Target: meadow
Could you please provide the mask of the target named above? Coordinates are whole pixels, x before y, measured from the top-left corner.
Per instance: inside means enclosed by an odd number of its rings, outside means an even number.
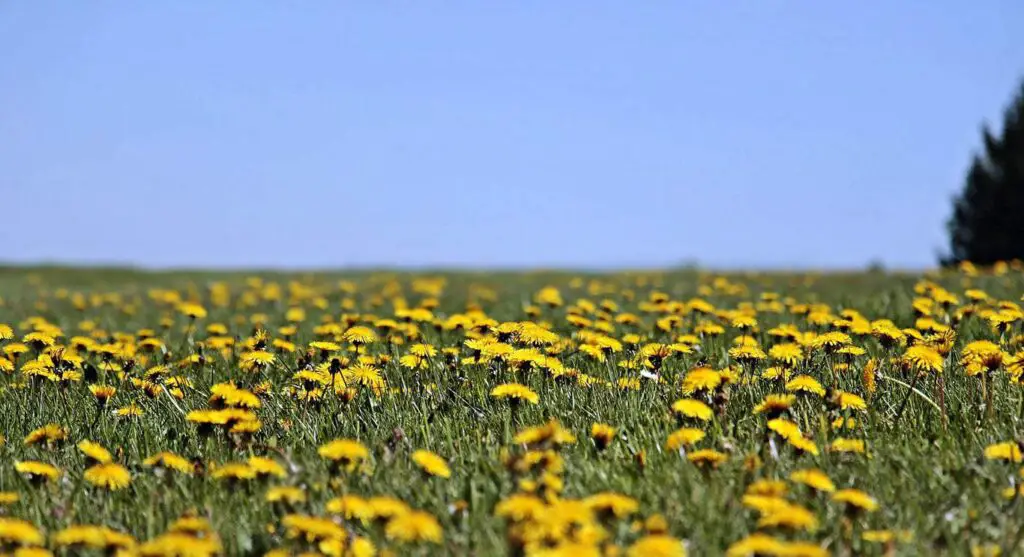
[[[711,273],[692,270],[606,273],[170,273],[56,268],[0,269],[0,555],[338,555],[714,556],[1017,555],[1024,553],[1022,470],[1024,343],[1021,264],[915,273]]]

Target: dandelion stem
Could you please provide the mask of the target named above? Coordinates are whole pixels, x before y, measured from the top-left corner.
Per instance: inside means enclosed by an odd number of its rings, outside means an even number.
[[[938,410],[938,406],[925,395],[915,388],[920,376],[917,372],[909,385],[893,378],[885,378],[906,386],[907,386],[907,391],[898,409],[894,418],[893,425],[897,425],[904,410],[909,400],[911,393],[915,392],[930,403]]]

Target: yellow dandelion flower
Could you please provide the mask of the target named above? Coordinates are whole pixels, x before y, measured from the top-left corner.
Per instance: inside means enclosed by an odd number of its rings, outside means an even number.
[[[413,452],[412,459],[419,468],[429,475],[448,479],[451,475],[451,470],[446,461],[438,455],[432,452],[425,450],[418,450]]]
[[[669,435],[666,441],[666,448],[670,450],[681,450],[691,446],[702,440],[707,435],[703,431],[693,428],[682,428],[675,431]]]
[[[683,543],[679,540],[673,537],[665,535],[649,535],[641,538],[632,544],[626,551],[626,557],[686,557],[687,553]]]
[[[683,381],[682,388],[683,394],[690,395],[697,392],[710,391],[716,390],[721,384],[723,379],[720,373],[710,368],[704,367],[698,367],[688,372]]]
[[[318,453],[321,457],[330,461],[336,466],[343,468],[349,472],[354,471],[357,466],[369,457],[369,452],[365,445],[358,441],[349,439],[337,439],[323,445],[318,449]]]
[[[510,399],[516,401],[525,401],[536,405],[539,401],[539,397],[536,392],[524,385],[516,383],[508,383],[495,386],[490,393],[491,397],[499,399]]]
[[[591,495],[584,499],[585,504],[597,515],[606,515],[621,519],[638,512],[639,508],[639,503],[631,497],[622,494],[611,492],[604,492]]]
[[[256,456],[252,456],[247,461],[248,466],[254,471],[257,477],[266,477],[273,476],[279,478],[284,478],[287,474],[283,466],[272,458]]]
[[[346,341],[356,345],[365,344],[370,344],[376,342],[377,336],[371,328],[363,326],[352,326],[343,333],[342,338]]]
[[[691,452],[687,455],[687,459],[691,462],[699,466],[706,466],[714,468],[727,461],[729,455],[712,449],[704,449]]]
[[[25,445],[35,445],[40,444],[51,445],[61,443],[67,439],[67,430],[58,424],[48,424],[30,432],[23,440]]]
[[[796,470],[790,474],[789,479],[795,483],[799,483],[807,486],[817,491],[833,493],[836,488],[834,484],[828,476],[819,469],[810,468],[804,469]]]
[[[935,349],[929,346],[920,344],[916,344],[908,348],[902,356],[902,360],[908,364],[910,368],[920,373],[928,372],[937,373],[941,373],[944,366],[944,359]]]
[[[783,528],[798,531],[815,531],[818,526],[818,521],[814,514],[809,510],[801,506],[786,501],[785,503],[774,508],[764,514],[759,520],[757,524],[759,528]]]
[[[270,503],[281,503],[289,505],[296,505],[305,502],[307,499],[306,493],[301,488],[292,486],[275,486],[268,489],[265,495],[265,500]]]
[[[40,546],[44,544],[45,540],[39,529],[29,522],[21,519],[4,517],[0,517],[0,547],[7,546]]]
[[[789,410],[796,401],[796,396],[789,394],[769,394],[753,408],[754,413],[759,414],[765,414],[769,416],[777,416]]]
[[[1014,441],[1008,441],[987,446],[984,450],[984,455],[987,460],[1003,460],[1015,463],[1021,463],[1023,458],[1020,444]]]
[[[681,399],[672,404],[672,408],[673,412],[680,416],[703,421],[710,421],[713,416],[713,411],[709,406],[701,401],[694,399]]]
[[[186,459],[172,452],[163,451],[155,454],[145,459],[142,464],[146,467],[173,470],[185,474],[191,475],[194,470],[193,464]]]
[[[25,476],[34,482],[55,480],[61,475],[61,471],[56,467],[46,463],[37,461],[20,461],[15,463],[15,471]]]
[[[604,450],[609,446],[615,437],[617,430],[616,428],[610,425],[601,423],[594,423],[591,428],[591,432],[590,436],[598,450]]]
[[[437,519],[431,514],[421,511],[412,511],[390,519],[385,528],[385,534],[388,539],[405,543],[426,542],[440,544],[444,538],[441,526]]]
[[[410,507],[404,502],[396,498],[388,496],[375,496],[367,499],[366,502],[370,509],[371,519],[388,520],[411,512]]]
[[[775,418],[767,422],[768,429],[774,432],[784,439],[801,438],[802,434],[797,424],[783,418]]]
[[[520,522],[534,520],[544,512],[546,505],[543,500],[531,494],[515,493],[505,498],[496,505],[494,511],[495,516],[501,517],[516,522]]]
[[[112,462],[113,458],[110,452],[99,444],[89,440],[84,440],[78,443],[77,447],[90,462],[97,464],[104,464]]]
[[[798,393],[807,393],[816,395],[822,398],[826,394],[824,389],[818,381],[809,375],[798,375],[786,383],[785,387],[787,391]]]
[[[86,481],[92,485],[110,490],[119,490],[128,486],[131,482],[131,478],[130,474],[126,468],[116,463],[108,463],[104,464],[97,464],[86,469],[83,476]]]
[[[576,437],[571,432],[567,430],[556,420],[551,420],[545,424],[538,426],[529,427],[519,431],[513,439],[513,442],[517,444],[523,444],[534,447],[547,445],[558,446],[573,444],[576,442]]]
[[[732,557],[775,556],[780,556],[785,555],[785,542],[761,533],[755,533],[740,540],[729,546],[726,551],[726,557]]]
[[[857,439],[837,438],[831,443],[830,448],[832,451],[840,453],[848,453],[865,454],[865,441]]]
[[[863,411],[867,409],[867,404],[863,398],[855,394],[843,391],[836,391],[833,396],[834,403],[842,410],[854,410]]]
[[[349,494],[334,498],[328,501],[325,508],[328,513],[341,516],[348,520],[370,521],[374,516],[374,512],[369,502],[365,499],[356,495]]]
[[[835,492],[832,496],[832,501],[845,504],[849,509],[872,512],[878,509],[878,503],[870,496],[862,491],[855,489],[843,489]]]

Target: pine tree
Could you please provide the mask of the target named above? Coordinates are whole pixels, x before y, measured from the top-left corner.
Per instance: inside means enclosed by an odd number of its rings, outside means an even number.
[[[982,131],[984,152],[973,158],[963,191],[954,199],[953,213],[947,224],[950,237],[950,252],[942,262],[946,264],[955,264],[965,260],[984,265],[1016,259],[1024,260],[1024,82],[1015,99],[1005,111],[1001,134],[996,138],[986,126]]]

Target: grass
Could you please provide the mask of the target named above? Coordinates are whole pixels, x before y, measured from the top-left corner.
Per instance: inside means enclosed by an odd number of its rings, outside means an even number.
[[[986,446],[1019,440],[1024,394],[1019,383],[1021,272],[951,272],[924,277],[911,274],[743,273],[715,275],[693,271],[592,274],[554,273],[274,273],[174,273],[50,268],[0,270],[0,322],[11,326],[13,338],[0,341],[0,350],[24,343],[25,354],[6,353],[11,370],[0,375],[0,492],[18,494],[0,513],[28,521],[46,537],[43,546],[59,554],[80,554],[82,547],[65,545],[69,525],[104,525],[139,542],[122,544],[124,554],[172,554],[167,533],[183,515],[204,518],[211,530],[181,534],[194,550],[217,548],[226,555],[261,555],[271,550],[338,549],[325,543],[359,537],[392,554],[498,555],[588,541],[604,550],[652,554],[633,543],[673,538],[692,555],[717,555],[754,533],[771,536],[778,555],[965,555],[975,551],[1021,552],[1022,497],[1002,493],[1020,484],[1020,449],[1003,459],[985,458]],[[762,378],[772,360],[740,361],[730,350],[742,336],[765,351],[788,340],[770,332],[787,323],[804,332],[844,331],[864,353],[847,357],[802,335],[805,356],[783,372],[810,375],[829,391],[823,396],[801,394],[786,415],[819,453],[799,452],[765,426],[768,418],[753,409],[766,395],[786,393],[786,381]],[[434,517],[443,532],[440,539],[407,540],[388,520],[333,519],[340,529],[305,539],[309,524],[289,522],[285,515],[329,516],[327,502],[342,495],[390,495]],[[202,427],[188,417],[211,408],[211,388],[226,381],[259,394],[258,432],[230,434],[225,426]],[[514,326],[507,344],[521,351],[475,362],[467,338],[495,336],[501,323],[526,321],[549,327],[560,339],[536,350],[558,362],[530,357]],[[637,512],[617,520],[593,516],[558,534],[555,501],[581,499],[603,491],[621,494],[639,503]],[[531,449],[555,451],[530,472],[514,475],[511,460],[527,451],[515,433],[556,419],[577,441],[560,448],[543,443]],[[86,460],[75,444],[84,439],[97,441],[131,474],[127,487],[110,490],[85,480]],[[787,479],[795,469],[822,470],[839,489],[856,488],[878,503],[876,511],[859,511]],[[313,401],[308,393],[316,384],[296,377],[310,341],[335,341],[338,350],[312,350],[309,368],[339,360],[337,377],[353,390],[327,388]],[[495,507],[514,493],[532,490],[555,510],[520,524],[495,515]],[[333,439],[356,439],[368,448],[370,457],[350,471],[334,470],[317,449]],[[252,456],[270,456],[283,467],[283,478],[214,479],[227,462],[244,462]],[[360,356],[344,332],[352,325],[368,325],[380,338],[357,349],[384,383],[359,382],[350,370]],[[785,480],[787,508],[758,512],[744,494],[768,485],[757,480]],[[260,326],[274,340],[293,342],[266,348],[276,356],[266,367],[245,372],[242,363]],[[683,379],[700,365],[725,372],[726,382],[715,389],[683,395]],[[963,349],[978,339],[995,342],[999,364],[975,376]],[[193,474],[159,473],[142,462],[159,451],[171,451],[193,462]],[[940,352],[942,372],[919,372],[902,357],[914,342]],[[710,421],[681,420],[670,410],[674,401],[689,396],[714,409]],[[451,467],[450,479],[427,475],[410,457],[419,448],[441,455]],[[496,385],[519,382],[538,394],[538,403],[513,403],[488,395]],[[37,483],[16,472],[13,463],[34,460],[61,469],[59,479]],[[707,436],[685,452],[668,449],[666,440],[681,426],[701,429]],[[264,501],[274,486],[298,486],[308,499],[289,508]],[[66,430],[64,442],[24,443],[25,437],[48,423]],[[888,318],[910,338],[889,346],[870,323]],[[610,447],[600,451],[588,434],[595,422],[618,428]],[[439,350],[414,370],[401,360],[419,342]],[[599,345],[610,337],[623,345],[600,361],[580,346]],[[832,403],[839,391],[858,395],[867,407],[842,410]],[[686,459],[703,448],[727,455],[717,467]],[[102,407],[88,389],[100,383],[117,387],[114,397]],[[864,441],[865,453],[836,451],[838,438]],[[557,288],[562,304],[548,304],[536,297],[545,286]],[[925,321],[921,298],[941,300],[945,291],[957,297],[951,304],[933,303]],[[17,538],[0,521],[0,547],[13,550]],[[52,338],[52,347],[21,341],[34,330]],[[200,305],[207,315],[192,319],[178,299]],[[753,332],[734,327],[744,312],[757,320]],[[114,411],[135,404],[143,414],[119,418]],[[144,351],[142,329],[151,329],[153,352]],[[677,346],[652,359],[652,343]],[[169,370],[146,379],[146,371],[165,361]],[[764,516],[783,521],[784,527],[757,526]],[[1000,310],[1010,317],[1000,328],[990,318]],[[696,311],[698,298],[714,306],[710,314]],[[988,299],[972,302],[967,290],[983,291]],[[664,516],[667,532],[644,519]],[[401,306],[427,309],[419,315],[396,311]],[[814,524],[786,522],[801,517],[808,510]],[[471,327],[451,327],[464,316]],[[834,427],[840,416],[856,422]],[[941,334],[956,336],[943,348]]]

